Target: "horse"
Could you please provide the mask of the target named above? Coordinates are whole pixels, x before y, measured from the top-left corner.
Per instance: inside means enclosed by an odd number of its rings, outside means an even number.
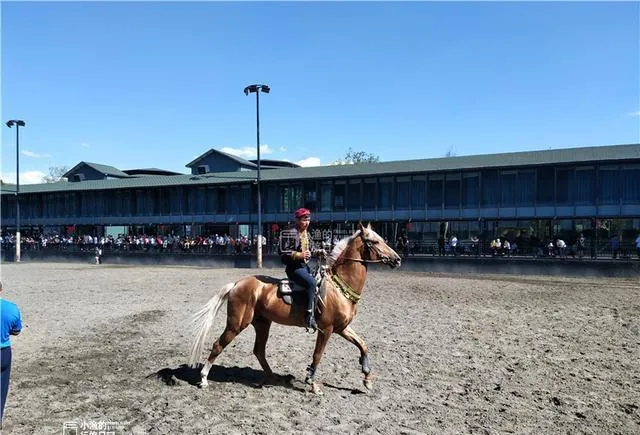
[[[393,268],[400,266],[401,258],[368,224],[366,228],[359,222],[358,228],[353,235],[338,242],[326,259],[325,274],[319,293],[325,295],[316,302],[316,319],[318,330],[312,362],[307,368],[306,382],[315,394],[322,394],[319,385],[315,380],[315,374],[330,336],[335,332],[356,346],[360,352],[359,362],[364,376],[363,384],[368,391],[373,386],[368,357],[368,348],[364,340],[349,326],[357,313],[357,303],[362,296],[369,263],[381,263]],[[211,351],[200,372],[201,379],[198,385],[202,388],[208,387],[208,374],[215,360],[236,336],[251,324],[255,330],[255,341],[253,351],[264,372],[264,384],[274,380],[274,375],[265,357],[266,346],[272,321],[283,325],[305,327],[306,302],[286,304],[278,294],[279,279],[255,274],[223,286],[192,318],[194,338],[191,348],[189,365],[196,368],[205,346],[206,337],[222,304],[227,301],[226,329],[214,343]]]

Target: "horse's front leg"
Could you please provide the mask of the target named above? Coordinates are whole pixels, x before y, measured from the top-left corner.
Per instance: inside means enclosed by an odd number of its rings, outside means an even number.
[[[360,351],[360,357],[359,361],[361,365],[362,372],[365,376],[363,382],[368,391],[372,389],[372,377],[368,359],[368,348],[366,344],[362,338],[349,326],[342,330],[339,334],[348,341],[352,343],[357,346]]]
[[[315,380],[315,373],[317,368],[324,353],[324,350],[329,339],[332,333],[332,328],[328,328],[321,330],[319,328],[314,351],[312,364],[307,369],[307,376],[305,380],[306,383],[311,385],[312,392],[319,395],[323,394],[318,383]]]

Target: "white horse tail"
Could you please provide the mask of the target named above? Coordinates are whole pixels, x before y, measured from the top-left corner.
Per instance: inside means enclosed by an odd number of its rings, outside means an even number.
[[[192,317],[191,321],[194,339],[191,348],[189,365],[194,368],[198,363],[204,348],[207,335],[213,324],[214,319],[217,313],[223,304],[228,298],[230,291],[235,287],[235,283],[229,283],[224,286],[196,313]]]

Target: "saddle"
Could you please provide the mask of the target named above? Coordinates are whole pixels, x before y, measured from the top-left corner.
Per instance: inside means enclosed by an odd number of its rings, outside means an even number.
[[[287,278],[283,278],[278,281],[277,296],[282,299],[285,304],[292,305],[293,301],[298,298],[298,296],[306,295],[306,289],[300,285]],[[314,306],[318,306],[317,302],[318,298],[322,300],[325,298],[326,290],[324,285],[324,268],[320,267],[315,276],[317,284],[316,295],[316,300]]]

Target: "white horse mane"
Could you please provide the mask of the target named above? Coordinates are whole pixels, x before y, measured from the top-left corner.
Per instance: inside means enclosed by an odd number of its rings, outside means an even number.
[[[357,230],[352,236],[348,236],[340,240],[334,247],[329,255],[327,259],[327,266],[331,266],[335,263],[346,248],[350,241],[359,236],[361,231],[362,230]],[[376,239],[376,238],[382,240],[380,236],[372,229],[368,228],[367,230],[371,238]]]
[[[343,252],[349,243],[351,239],[360,234],[360,229],[354,235],[345,237],[338,242],[333,248],[327,259],[327,266],[332,266],[337,260]]]

